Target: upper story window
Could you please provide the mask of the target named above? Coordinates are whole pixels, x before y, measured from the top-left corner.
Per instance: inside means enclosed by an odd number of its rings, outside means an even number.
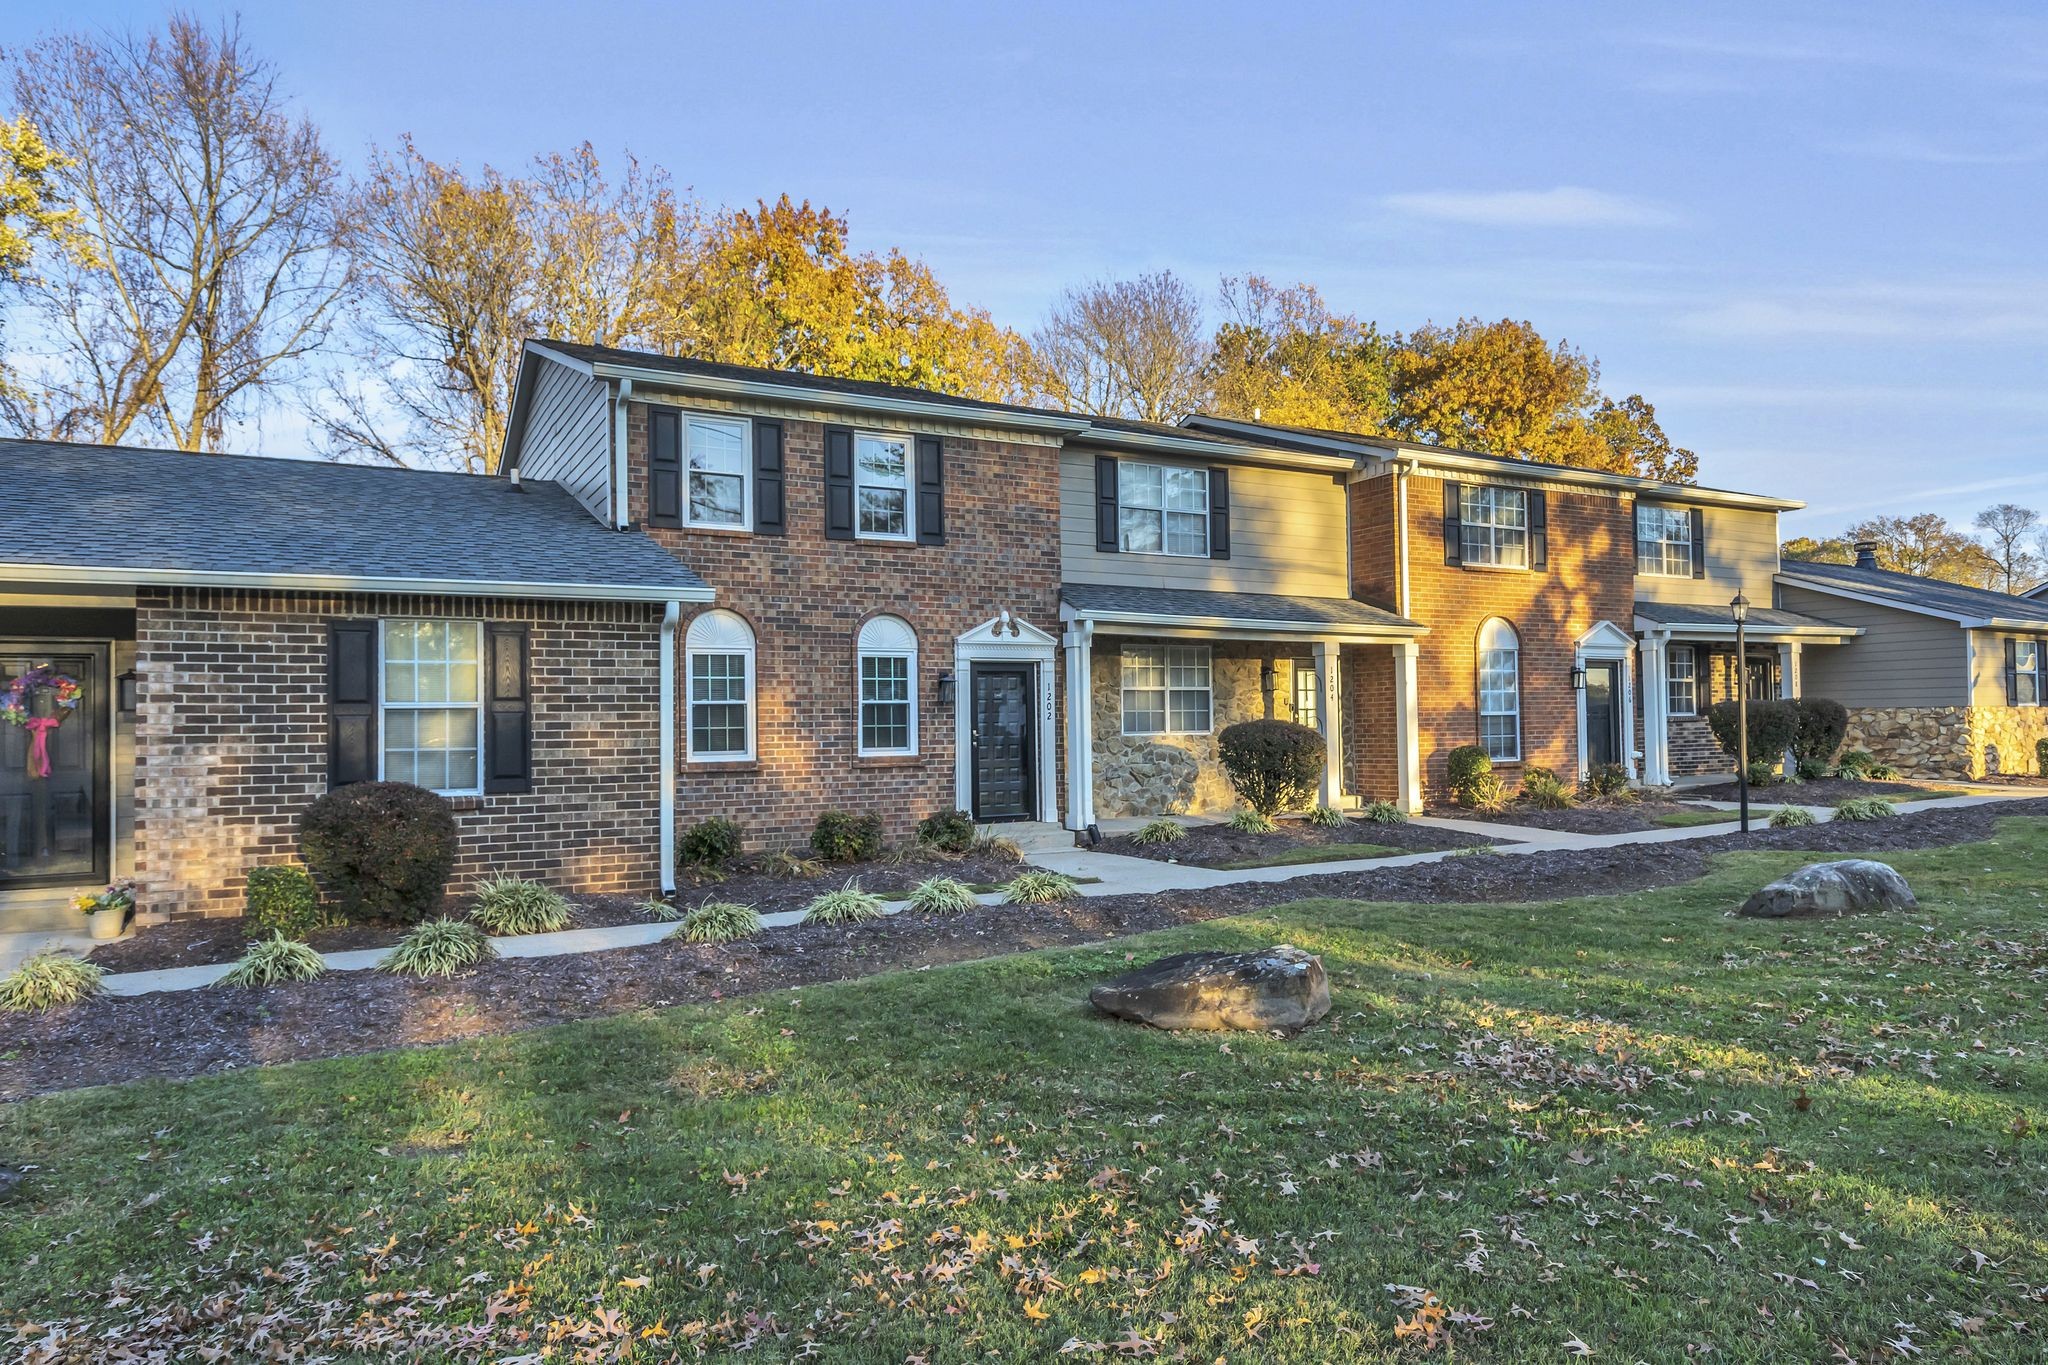
[[[1209,475],[1207,469],[1157,465],[1119,461],[1116,469],[1119,547],[1122,552],[1209,557],[1210,508]]]
[[[482,624],[478,621],[390,619],[382,622],[381,780],[414,784],[447,795],[473,795],[482,792]]]
[[[752,464],[749,449],[750,424],[746,420],[719,418],[689,414],[683,419],[688,478],[686,505],[689,526],[746,527]]]
[[[1492,760],[1512,762],[1520,760],[1519,640],[1515,629],[1504,619],[1491,618],[1482,625],[1477,642],[1477,679],[1480,742]]]
[[[2016,706],[2041,706],[2048,703],[2048,652],[2039,640],[2027,639],[2008,640],[2008,691],[2010,704]]]
[[[858,753],[863,756],[916,754],[918,746],[917,721],[917,648],[915,635],[905,621],[892,616],[879,616],[864,623],[859,632],[857,650]]]
[[[913,537],[912,502],[910,491],[911,443],[908,437],[861,433],[855,435],[855,491],[858,536],[865,538],[907,540]]]
[[[1698,685],[1696,651],[1692,645],[1670,645],[1667,654],[1667,665],[1669,713],[1673,716],[1695,716],[1698,710]]]
[[[730,611],[712,610],[693,619],[686,634],[688,706],[688,757],[694,761],[746,761],[754,757],[755,642],[752,630],[743,619]]]
[[[1530,566],[1529,493],[1523,489],[1492,485],[1464,486],[1460,488],[1460,556],[1464,565],[1524,569]]]
[[[1169,734],[1206,734],[1211,730],[1212,698],[1211,652],[1208,645],[1126,646],[1121,653],[1122,732],[1126,735]]]
[[[1690,509],[1640,504],[1636,508],[1637,571],[1639,575],[1690,578],[1693,573],[1694,556],[1693,519]]]

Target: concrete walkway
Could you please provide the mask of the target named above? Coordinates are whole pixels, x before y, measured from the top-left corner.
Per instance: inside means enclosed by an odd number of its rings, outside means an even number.
[[[1285,882],[1300,877],[1412,866],[1467,855],[1465,849],[1230,871],[1099,852],[1073,846],[1071,834],[1054,826],[1023,826],[1011,832],[1031,864],[1086,880],[1077,889],[1083,898],[1210,888],[1236,884]],[[1584,834],[1456,818],[1416,816],[1409,823],[1511,841],[1494,845],[1495,854],[1506,855],[1676,842],[1730,833],[1736,808],[1733,803],[1703,802],[1730,812],[1730,822],[1612,834]],[[668,937],[677,927],[672,923],[651,923],[493,938],[498,956],[510,958],[544,957],[645,945]],[[128,995],[203,987],[219,980],[232,964],[204,965],[108,975],[102,981],[109,994]],[[34,951],[86,952],[92,943],[77,934],[0,934],[0,975]],[[1902,813],[1973,806],[2048,796],[2048,788],[2011,788],[1976,794],[1898,803]],[[370,949],[324,954],[330,971],[372,970],[388,949]],[[763,927],[781,927],[802,921],[801,910],[763,914]],[[1142,821],[1104,822],[1105,833],[1122,833]],[[1820,824],[1835,817],[1831,807],[1805,807]],[[1768,808],[1752,803],[1753,827],[1763,827],[1768,819],[1755,813],[1787,804],[1780,801]],[[976,897],[983,904],[999,904],[1000,894],[988,893]],[[907,902],[887,902],[884,913],[898,914]]]

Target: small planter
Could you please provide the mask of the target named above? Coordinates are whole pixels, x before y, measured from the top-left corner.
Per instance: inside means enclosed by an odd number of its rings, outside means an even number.
[[[88,935],[93,941],[106,941],[118,938],[125,927],[127,918],[134,907],[134,887],[132,883],[115,883],[102,892],[82,894],[74,899],[73,905],[85,917]]]
[[[118,938],[124,930],[128,911],[126,906],[115,906],[92,911],[86,915],[88,935],[93,941],[104,941]]]

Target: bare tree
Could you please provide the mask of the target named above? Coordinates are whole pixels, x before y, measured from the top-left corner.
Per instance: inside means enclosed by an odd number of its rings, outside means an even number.
[[[249,50],[233,21],[212,29],[179,15],[160,34],[52,37],[20,55],[13,90],[21,111],[76,163],[53,172],[58,191],[79,214],[78,231],[93,247],[93,263],[72,262],[33,291],[32,305],[47,352],[14,376],[17,387],[1,404],[16,427],[47,434],[117,443],[140,428],[189,450],[218,448],[228,420],[320,343],[350,279],[345,202],[338,167],[311,122],[289,113],[273,68]]]
[[[1125,281],[1102,281],[1066,291],[1031,340],[1029,370],[1035,396],[1049,405],[1092,414],[1170,423],[1201,407],[1208,391],[1210,344],[1203,331],[1201,302],[1193,290],[1169,271]]]
[[[1986,553],[1996,572],[1995,586],[2006,593],[2017,593],[2032,585],[2044,572],[2043,561],[2028,544],[2046,544],[2040,516],[2035,510],[2002,502],[1979,513],[1974,519],[1974,525],[1982,533]]]

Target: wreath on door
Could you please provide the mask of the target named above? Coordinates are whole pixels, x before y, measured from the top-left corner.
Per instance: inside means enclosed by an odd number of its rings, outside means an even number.
[[[49,736],[80,703],[83,689],[77,679],[57,672],[48,665],[31,667],[11,681],[0,695],[0,719],[28,730],[30,738],[26,767],[30,779],[48,779],[52,770],[48,749]],[[31,709],[37,694],[44,691],[54,692],[57,713],[47,717],[34,716]]]

